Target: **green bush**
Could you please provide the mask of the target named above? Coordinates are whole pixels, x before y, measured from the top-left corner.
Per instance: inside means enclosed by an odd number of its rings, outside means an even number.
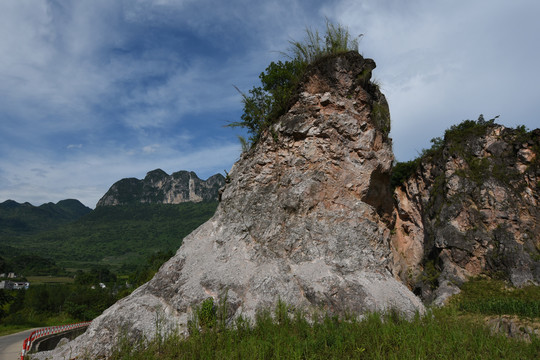
[[[212,328],[216,325],[217,321],[216,308],[215,308],[213,299],[214,298],[210,297],[204,300],[196,312],[199,326],[204,329],[207,328]]]
[[[307,37],[303,42],[291,41],[288,57],[289,61],[272,62],[260,76],[261,86],[253,87],[247,94],[236,88],[242,96],[244,111],[241,117],[241,121],[231,123],[227,126],[246,128],[250,136],[251,145],[257,142],[263,131],[271,125],[290,108],[298,85],[309,64],[325,56],[338,54],[350,51],[358,51],[358,40],[351,38],[348,31],[345,27],[327,22],[326,27],[326,33],[322,39],[317,31],[306,30]],[[384,109],[380,109],[380,118],[384,120],[387,116]]]

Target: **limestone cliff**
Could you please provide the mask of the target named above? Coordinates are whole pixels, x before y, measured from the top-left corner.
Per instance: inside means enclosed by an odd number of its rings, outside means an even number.
[[[204,181],[199,178],[194,172],[183,171],[179,171],[169,175],[161,169],[157,169],[147,173],[146,177],[141,180],[134,178],[129,178],[123,179],[113,184],[104,196],[98,201],[97,206],[120,205],[124,205],[136,203],[154,203],[175,204],[185,202],[218,201],[218,191],[225,183],[225,178],[220,174],[216,174]]]
[[[394,196],[397,201],[395,230],[393,236],[395,270],[405,282],[426,300],[442,304],[450,295],[459,291],[458,286],[470,276],[485,275],[491,277],[508,279],[515,286],[540,283],[540,129],[528,132],[523,129],[510,129],[489,121],[467,121],[446,131],[445,139],[419,160],[414,172],[395,191]]]
[[[122,331],[132,338],[154,335],[158,318],[163,328],[185,330],[193,308],[211,295],[215,300],[220,294],[227,293],[230,319],[241,314],[250,318],[260,308],[271,306],[279,299],[296,307],[321,309],[336,313],[395,309],[409,315],[423,311],[422,302],[391,274],[394,261],[390,245],[391,203],[390,174],[394,158],[388,136],[389,115],[385,98],[369,80],[376,63],[355,53],[349,53],[341,56],[322,59],[310,68],[289,111],[271,128],[262,135],[257,144],[236,163],[229,173],[229,182],[223,190],[220,204],[213,218],[186,237],[176,255],[165,263],[153,279],[111,307],[95,320],[84,335],[55,352],[54,356],[86,354],[96,357],[107,354]]]

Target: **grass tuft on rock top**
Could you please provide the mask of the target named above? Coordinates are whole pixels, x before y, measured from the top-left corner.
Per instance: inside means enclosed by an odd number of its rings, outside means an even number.
[[[326,359],[535,359],[540,353],[540,340],[534,337],[529,344],[497,335],[491,335],[488,329],[479,322],[462,316],[455,306],[432,310],[425,316],[416,316],[408,321],[393,311],[387,314],[370,313],[358,320],[353,316],[343,318],[329,315],[308,317],[315,320],[309,321],[305,313],[279,302],[274,311],[259,311],[253,323],[241,317],[228,327],[217,326],[202,328],[187,338],[175,334],[149,342],[141,342],[135,346],[131,341],[120,341],[110,359]]]

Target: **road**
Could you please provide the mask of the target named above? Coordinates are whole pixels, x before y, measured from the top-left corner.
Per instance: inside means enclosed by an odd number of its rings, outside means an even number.
[[[31,329],[25,331],[5,336],[0,337],[0,360],[20,360],[22,346],[24,339],[28,337],[35,329]]]

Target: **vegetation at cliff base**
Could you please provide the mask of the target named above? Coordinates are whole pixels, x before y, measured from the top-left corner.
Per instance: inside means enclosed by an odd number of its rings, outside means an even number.
[[[394,312],[382,315],[377,313],[367,314],[360,320],[352,316],[343,318],[329,315],[309,316],[278,302],[274,311],[260,311],[253,322],[239,317],[230,327],[219,321],[219,309],[211,327],[204,325],[190,331],[191,335],[185,338],[177,334],[159,335],[152,341],[134,344],[132,339],[125,337],[120,338],[110,359],[319,359],[510,359],[536,359],[540,352],[540,340],[534,336],[530,343],[507,338],[502,335],[494,335],[481,323],[464,315],[452,307],[433,309],[424,316],[417,315],[412,319],[406,319]]]
[[[534,318],[540,318],[540,286],[530,285],[519,288],[509,287],[505,282],[498,280],[492,280],[477,278],[464,283],[461,288],[462,292],[458,295],[454,297],[453,302],[461,312],[489,315],[517,315],[521,317]]]

